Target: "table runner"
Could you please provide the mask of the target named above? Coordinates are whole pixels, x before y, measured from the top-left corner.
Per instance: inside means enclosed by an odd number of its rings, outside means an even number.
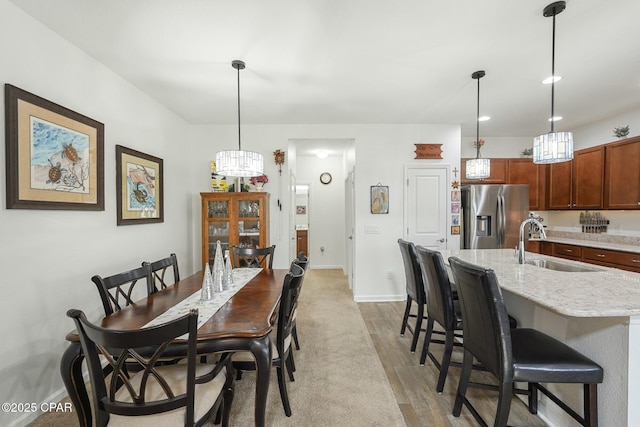
[[[199,328],[210,318],[234,295],[252,279],[262,271],[262,268],[237,268],[232,270],[234,284],[227,290],[220,292],[216,292],[212,300],[206,301],[201,301],[201,289],[195,292],[187,298],[169,309],[142,327],[145,328],[159,325],[170,321],[189,313],[191,309],[198,308],[198,322],[197,327]]]

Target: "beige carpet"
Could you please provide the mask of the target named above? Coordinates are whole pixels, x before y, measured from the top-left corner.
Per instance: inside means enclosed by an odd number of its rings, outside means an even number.
[[[274,369],[267,404],[266,418],[268,426],[319,426],[386,427],[406,425],[361,315],[348,287],[346,279],[341,270],[317,270],[309,269],[305,279],[299,304],[298,328],[301,350],[295,351],[296,373],[294,382],[287,382],[293,415],[289,418],[284,415]],[[236,393],[233,404],[231,425],[243,427],[253,425],[255,375],[247,371],[240,382],[236,382]],[[33,423],[31,427],[70,426],[78,425],[74,417],[52,419],[47,413]]]

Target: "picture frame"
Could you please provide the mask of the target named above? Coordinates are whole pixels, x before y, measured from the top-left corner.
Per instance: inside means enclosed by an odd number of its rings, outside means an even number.
[[[10,84],[5,84],[6,177],[6,209],[74,210],[104,211],[104,124]]]
[[[163,159],[122,146],[116,144],[116,189],[117,225],[132,225],[164,222],[163,171]]]
[[[459,235],[460,233],[460,227],[459,225],[457,226],[451,226],[451,235]]]
[[[307,212],[306,206],[302,205],[298,205],[297,207],[296,205],[296,214],[299,215],[306,215],[306,210]]]
[[[370,186],[370,206],[372,214],[389,214],[389,187],[381,185]]]

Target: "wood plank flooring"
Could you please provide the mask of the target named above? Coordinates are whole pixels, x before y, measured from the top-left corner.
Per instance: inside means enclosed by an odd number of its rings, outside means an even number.
[[[423,343],[424,332],[421,333],[415,354],[410,352],[411,334],[407,331],[404,337],[399,334],[405,302],[386,302],[384,303],[357,303],[359,307],[405,420],[407,427],[429,426],[436,427],[465,427],[478,425],[467,408],[463,408],[460,418],[452,416],[452,409],[459,378],[460,368],[450,367],[443,393],[438,395],[435,388],[439,371],[428,357],[424,366],[418,365]],[[469,388],[467,396],[489,425],[493,424],[497,403],[497,392]],[[509,426],[543,427],[547,425],[537,416],[530,414],[525,404],[516,397],[512,398]],[[473,371],[472,381],[495,383],[492,377],[485,373]],[[441,359],[441,345],[433,344],[429,347],[440,361]],[[462,352],[460,348],[455,348],[453,354],[452,360],[462,361]]]

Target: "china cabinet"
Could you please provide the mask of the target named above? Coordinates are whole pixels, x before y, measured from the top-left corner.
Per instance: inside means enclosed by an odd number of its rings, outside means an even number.
[[[249,247],[265,247],[269,245],[269,193],[263,192],[206,192],[201,194],[202,230],[202,266],[206,263],[213,264],[215,253],[216,243],[220,239],[222,251],[230,250],[232,246]]]

